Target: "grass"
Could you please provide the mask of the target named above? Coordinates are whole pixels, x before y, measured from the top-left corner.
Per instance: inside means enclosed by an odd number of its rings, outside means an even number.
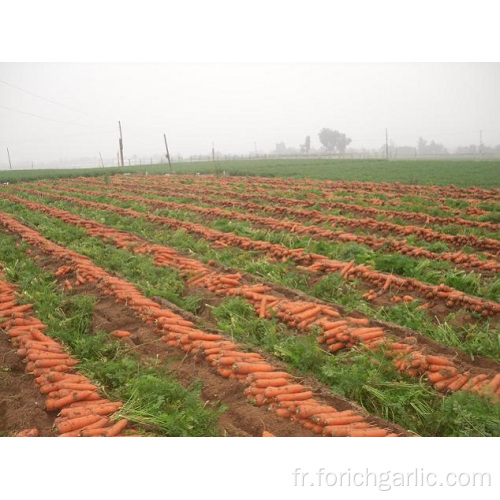
[[[43,272],[25,252],[27,247],[23,244],[17,249],[15,238],[0,233],[0,255],[7,277],[20,286],[23,301],[34,303],[37,316],[49,327],[47,333],[61,341],[80,361],[78,369],[98,385],[107,397],[125,402],[124,407],[119,411],[120,416],[129,419],[133,425],[140,425],[144,432],[162,436],[215,436],[219,434],[218,419],[224,408],[206,406],[200,397],[202,383],[198,382],[187,388],[183,387],[168,368],[154,360],[142,359],[118,341],[111,341],[108,332],[90,333],[95,299],[89,296],[72,296],[60,291],[51,273]]]
[[[329,159],[265,159],[263,160],[238,160],[221,162],[218,170],[224,170],[227,175],[246,176],[306,178],[350,181],[354,180],[380,182],[400,182],[405,184],[434,185],[455,185],[461,187],[469,187],[496,188],[500,187],[500,160],[418,160],[351,160]],[[148,172],[150,174],[167,174],[168,166],[163,164],[116,168],[86,168],[6,171],[0,172],[0,182],[8,182],[12,183],[30,180],[85,176],[108,176],[126,173],[135,174]],[[176,163],[173,166],[175,174],[212,174],[216,173],[212,162],[186,162]]]
[[[397,371],[383,353],[374,353],[361,347],[332,356],[319,348],[314,335],[304,336],[290,335],[286,328],[274,319],[258,319],[251,305],[238,298],[229,298],[213,309],[212,313],[220,329],[231,335],[237,340],[258,346],[286,362],[298,375],[311,375],[326,385],[335,393],[356,401],[369,412],[396,423],[421,435],[430,436],[494,436],[500,434],[500,405],[494,405],[485,399],[473,394],[457,393],[444,397],[435,391],[424,381],[409,377]]]

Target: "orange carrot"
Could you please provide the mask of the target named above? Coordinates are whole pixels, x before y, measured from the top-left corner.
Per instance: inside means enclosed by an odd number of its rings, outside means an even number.
[[[81,429],[99,420],[101,420],[101,416],[97,415],[87,415],[85,416],[81,416],[70,419],[66,419],[58,424],[56,425],[57,429],[60,434],[65,433],[72,431]]]
[[[37,437],[39,436],[39,432],[37,428],[32,428],[28,429],[25,429],[15,434],[15,437]]]
[[[291,385],[286,385],[278,387],[268,387],[264,389],[264,395],[269,398],[277,396],[281,394],[286,394],[299,393],[304,391],[304,387],[299,384],[289,384]]]
[[[266,311],[267,300],[267,296],[264,296],[261,303],[259,313],[259,318],[265,318],[267,310]]]
[[[255,386],[261,388],[286,386],[289,382],[290,381],[284,378],[272,378],[270,379],[259,379],[254,382]]]
[[[76,391],[68,395],[58,399],[47,399],[45,403],[45,409],[48,411],[53,411],[58,410],[72,403],[86,399],[93,394],[91,391],[86,391],[76,392]]]
[[[262,437],[276,437],[275,435],[269,432],[264,430],[262,434]]]
[[[247,374],[259,372],[271,372],[275,369],[272,366],[264,363],[254,363],[238,362],[233,365],[232,368],[233,371],[240,374]]]
[[[275,396],[276,400],[280,402],[287,401],[301,401],[309,399],[313,397],[313,392],[311,391],[303,391],[305,392],[279,394]]]
[[[71,382],[62,381],[58,382],[45,384],[40,387],[40,394],[49,394],[50,392],[57,391],[64,389],[79,391],[85,390],[86,391],[96,391],[97,387],[93,384],[87,383]]]
[[[296,410],[296,414],[301,418],[308,418],[313,417],[318,414],[336,414],[337,410],[331,407],[327,406],[323,406],[318,404],[314,405],[303,404],[298,406]]]
[[[375,429],[358,430],[356,429],[350,432],[350,436],[353,437],[384,437],[388,434],[387,430],[383,429],[373,428]]]
[[[130,337],[132,334],[130,332],[122,330],[116,330],[111,334],[114,336],[118,338],[123,338]]]

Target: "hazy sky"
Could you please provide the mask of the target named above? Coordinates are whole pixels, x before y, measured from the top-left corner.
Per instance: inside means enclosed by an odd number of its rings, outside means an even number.
[[[216,150],[226,154],[247,154],[254,151],[269,152],[281,141],[297,148],[307,135],[311,136],[312,147],[320,147],[318,133],[322,127],[337,129],[352,138],[351,148],[379,148],[385,141],[385,127],[396,145],[416,145],[419,136],[442,143],[451,149],[459,145],[478,144],[480,129],[485,145],[500,144],[500,63],[312,63],[252,64],[88,63],[0,63],[0,168],[8,168],[6,148],[10,150],[14,166],[84,157],[116,158],[118,138],[118,119],[122,122],[125,158],[164,153],[163,134],[167,133],[171,155],[210,154],[213,140]]]

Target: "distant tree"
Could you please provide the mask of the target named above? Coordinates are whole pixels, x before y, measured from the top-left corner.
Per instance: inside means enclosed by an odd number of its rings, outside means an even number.
[[[417,150],[419,155],[445,155],[449,153],[443,144],[437,143],[433,140],[429,143],[421,137],[420,137],[417,144]]]
[[[332,152],[336,151],[340,153],[340,154],[344,154],[347,146],[353,141],[349,138],[347,138],[345,134],[341,133],[337,130],[332,130],[327,128],[323,128],[319,134],[319,138],[321,143],[327,150]]]
[[[300,152],[302,153],[309,154],[310,150],[310,136],[306,136],[304,144],[300,145]]]

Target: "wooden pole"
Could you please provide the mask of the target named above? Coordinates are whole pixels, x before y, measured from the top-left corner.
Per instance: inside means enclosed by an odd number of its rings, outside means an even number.
[[[171,175],[172,173],[172,168],[171,161],[169,153],[168,145],[167,143],[166,134],[164,134],[164,139],[166,150],[166,156],[168,161],[169,167],[169,171]]]
[[[7,151],[9,162],[10,169],[12,169],[11,159],[9,149],[7,146]]]
[[[120,137],[119,141],[120,155],[120,163],[121,167],[124,167],[123,150],[123,143],[122,132],[121,123],[119,120],[118,124],[119,124]]]
[[[104,168],[103,157],[102,159],[102,154],[99,152],[101,163],[102,168]]]
[[[389,158],[388,140],[388,131],[386,127],[386,160],[390,159]]]

